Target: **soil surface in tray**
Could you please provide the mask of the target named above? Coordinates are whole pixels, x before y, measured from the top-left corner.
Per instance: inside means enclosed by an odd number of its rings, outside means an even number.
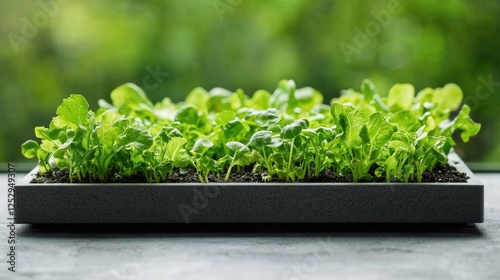
[[[425,171],[422,182],[467,182],[468,176],[464,173],[457,171],[455,167],[447,165],[439,165],[431,172]],[[295,182],[317,182],[346,183],[353,182],[351,175],[344,176],[329,170],[317,177],[307,177],[301,180]],[[254,173],[249,170],[232,172],[228,182],[237,183],[259,183],[264,182],[261,173]],[[32,183],[70,183],[67,170],[58,170],[50,174],[39,175],[30,182]],[[199,183],[198,175],[194,171],[185,173],[175,173],[162,183]],[[144,177],[139,175],[135,176],[122,178],[114,174],[110,174],[104,183],[143,183],[148,181]],[[210,175],[209,182],[224,183],[224,175],[221,174],[220,176]],[[373,179],[365,182],[386,182],[385,177],[377,177],[373,176]],[[273,178],[272,182],[285,182],[277,178]],[[84,180],[80,182],[73,180],[73,183],[90,183]],[[400,181],[392,181],[395,182],[402,182]]]

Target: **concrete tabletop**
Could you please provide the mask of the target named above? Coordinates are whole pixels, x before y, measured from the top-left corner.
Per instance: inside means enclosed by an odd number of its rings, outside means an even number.
[[[103,279],[110,280],[147,279],[408,279],[500,279],[500,174],[478,174],[478,178],[485,184],[485,222],[473,228],[450,227],[423,225],[415,226],[367,225],[299,225],[250,225],[200,226],[189,225],[173,226],[107,226],[51,227],[31,228],[27,225],[15,225],[15,272],[10,272],[7,254],[11,254],[9,239],[10,233],[7,209],[7,174],[0,174],[0,210],[0,279]]]

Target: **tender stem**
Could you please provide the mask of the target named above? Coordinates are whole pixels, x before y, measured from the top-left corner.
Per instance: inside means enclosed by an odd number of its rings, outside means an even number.
[[[234,156],[233,158],[226,174],[225,179],[226,183],[229,180],[230,176],[231,170],[234,164]]]
[[[293,152],[294,142],[295,138],[293,138],[291,144],[291,146],[290,151],[288,164],[287,169],[287,175],[289,174],[292,161],[292,156]]]

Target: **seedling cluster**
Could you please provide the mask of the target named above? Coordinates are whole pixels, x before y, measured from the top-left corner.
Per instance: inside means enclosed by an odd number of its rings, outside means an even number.
[[[323,95],[311,87],[297,88],[293,80],[282,80],[274,92],[259,90],[249,97],[240,89],[233,92],[218,87],[208,91],[198,87],[191,91],[183,102],[175,104],[168,97],[154,105],[138,86],[128,83],[117,88],[111,92],[111,104],[103,100],[99,102],[100,108],[95,112],[89,110],[89,104],[82,95],[74,94],[63,101],[49,127],[35,127],[35,134],[42,142],[30,140],[22,144],[22,154],[28,158],[38,157],[40,174],[46,174],[58,170],[68,170],[71,182],[82,181],[101,182],[139,175],[144,176],[148,182],[163,182],[175,173],[196,172],[200,182],[208,182],[211,174],[227,181],[235,170],[250,170],[261,174],[264,181],[283,180],[291,182],[309,177],[318,177],[329,169],[341,175],[351,174],[354,182],[369,181],[374,177],[383,177],[388,181],[421,181],[423,173],[448,162],[447,157],[455,143],[451,136],[457,132],[465,143],[480,131],[480,125],[469,117],[470,107],[463,105],[457,115],[451,120],[450,113],[460,108],[463,97],[461,89],[455,84],[448,84],[441,88],[425,88],[416,94],[411,84],[395,84],[385,96],[380,95],[371,81],[364,79],[359,92],[351,89],[343,91],[340,97],[332,100],[332,105],[323,105]]]

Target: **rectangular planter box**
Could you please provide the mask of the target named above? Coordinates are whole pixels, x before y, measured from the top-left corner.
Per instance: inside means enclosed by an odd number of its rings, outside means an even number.
[[[484,187],[456,154],[450,154],[449,160],[459,171],[467,173],[470,178],[467,183],[269,183],[236,183],[218,184],[214,183],[158,184],[35,184],[29,183],[36,170],[27,175],[15,188],[15,216],[17,224],[155,223],[469,223],[483,223],[484,203]]]

